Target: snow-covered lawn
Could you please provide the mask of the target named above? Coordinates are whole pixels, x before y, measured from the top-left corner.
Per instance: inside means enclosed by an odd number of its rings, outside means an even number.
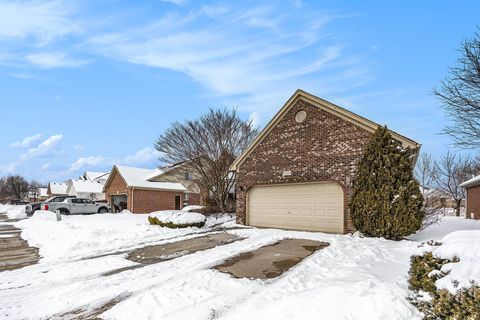
[[[78,309],[93,310],[116,298],[121,301],[100,316],[105,319],[366,319],[420,319],[420,313],[405,299],[409,295],[407,280],[410,256],[424,251],[427,247],[418,245],[428,239],[440,240],[448,233],[461,229],[480,230],[480,222],[447,216],[440,224],[432,226],[413,236],[412,240],[394,241],[372,238],[363,238],[356,235],[332,235],[320,233],[244,228],[226,230],[246,239],[163,262],[107,276],[101,275],[111,270],[136,265],[124,258],[126,250],[146,245],[171,242],[198,236],[214,224],[221,223],[227,227],[235,225],[230,216],[218,220],[209,218],[205,228],[169,229],[148,225],[147,215],[121,214],[115,215],[67,216],[60,222],[55,221],[54,215],[47,212],[37,212],[33,218],[15,223],[25,231],[21,234],[31,244],[39,247],[42,258],[39,264],[13,271],[0,273],[0,319],[35,319],[48,318]],[[210,268],[231,257],[273,243],[284,238],[302,238],[329,242],[330,246],[317,252],[276,279],[263,280],[236,279]],[[457,242],[445,238],[445,244]]]

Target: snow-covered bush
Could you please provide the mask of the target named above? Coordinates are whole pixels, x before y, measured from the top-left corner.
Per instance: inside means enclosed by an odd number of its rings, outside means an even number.
[[[437,290],[435,283],[435,281],[444,276],[446,274],[440,271],[443,265],[444,265],[453,261],[447,259],[443,259],[437,258],[433,256],[432,252],[428,252],[421,256],[413,256],[411,259],[411,267],[409,273],[409,287],[411,290],[418,291],[422,290],[431,294],[434,294]]]
[[[189,205],[184,207],[183,206],[182,211],[191,212],[199,212],[199,210],[203,210],[205,208],[204,206],[196,205]]]
[[[389,239],[400,239],[415,232],[421,227],[424,215],[423,208],[423,198],[418,183],[414,177],[411,164],[412,150],[404,148],[392,138],[389,130],[385,127],[379,127],[366,147],[363,155],[358,165],[358,169],[352,190],[351,207],[351,216],[353,224],[357,230],[367,236],[376,237],[383,237]]]
[[[177,228],[196,227],[201,228],[205,225],[206,219],[204,215],[197,213],[193,212],[189,212],[178,210],[165,210],[151,213],[148,217],[148,221],[153,225],[158,225],[164,227],[173,228]]]
[[[472,231],[458,231],[450,233],[443,238],[440,244],[435,247],[432,252],[428,252],[421,256],[414,256],[411,260],[411,268],[409,272],[409,287],[416,293],[408,299],[424,314],[424,319],[469,319],[473,320],[480,319],[480,288],[479,283],[480,275],[478,269],[480,254],[476,248],[480,242],[480,231],[474,230]]]

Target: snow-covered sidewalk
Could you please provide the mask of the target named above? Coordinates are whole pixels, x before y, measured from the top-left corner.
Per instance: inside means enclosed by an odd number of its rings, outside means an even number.
[[[439,226],[432,226],[412,237],[412,241],[391,241],[373,238],[363,238],[356,235],[332,235],[320,233],[244,228],[226,230],[246,239],[211,249],[190,254],[168,261],[107,276],[101,275],[112,270],[136,264],[126,259],[123,251],[148,244],[160,244],[198,236],[214,224],[221,223],[228,228],[236,226],[229,217],[220,220],[208,219],[205,228],[168,229],[149,225],[145,215],[123,214],[117,215],[67,216],[59,223],[48,213],[39,211],[33,219],[23,220],[15,224],[25,230],[22,234],[33,245],[39,246],[43,259],[36,265],[13,271],[0,273],[0,319],[41,319],[65,314],[74,310],[93,310],[116,298],[119,302],[100,314],[103,319],[252,319],[274,318],[279,319],[306,319],[322,317],[328,319],[420,319],[419,312],[405,299],[409,295],[407,280],[410,256],[422,252],[426,247],[419,247],[420,242],[431,239],[440,240],[452,225],[480,230],[480,222],[446,217]],[[330,246],[317,252],[276,279],[265,280],[236,279],[210,268],[236,255],[273,243],[283,238],[300,238],[329,242]]]

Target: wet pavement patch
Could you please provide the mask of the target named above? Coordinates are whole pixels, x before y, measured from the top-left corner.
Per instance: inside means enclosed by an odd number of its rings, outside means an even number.
[[[49,317],[49,319],[54,320],[74,319],[77,320],[99,320],[103,319],[100,315],[112,308],[120,302],[131,296],[131,293],[127,293],[121,295],[102,304],[93,308],[80,308],[70,311],[66,313],[58,314]]]
[[[152,245],[136,249],[129,252],[126,259],[140,264],[137,265],[116,269],[103,274],[104,276],[108,276],[119,273],[124,271],[137,269],[148,265],[170,260],[196,252],[210,249],[219,246],[228,244],[243,239],[235,235],[224,232],[221,232],[185,240],[164,244]]]
[[[0,272],[2,271],[18,269],[23,267],[37,263],[39,259],[38,248],[32,247],[29,246],[27,241],[21,238],[21,230],[10,224],[3,224],[8,222],[19,221],[15,219],[9,219],[7,215],[3,213],[0,213],[0,236]]]
[[[272,245],[262,247],[256,250],[244,253],[230,259],[221,264],[213,268],[219,271],[228,273],[237,278],[244,278],[267,279],[278,277],[286,271],[300,262],[315,252],[330,245],[325,242],[301,239],[284,239]]]

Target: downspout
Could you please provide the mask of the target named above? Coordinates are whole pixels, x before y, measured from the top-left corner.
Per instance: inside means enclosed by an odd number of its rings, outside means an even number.
[[[131,212],[134,213],[134,192],[135,188],[133,186],[132,188],[132,192],[131,207]]]

